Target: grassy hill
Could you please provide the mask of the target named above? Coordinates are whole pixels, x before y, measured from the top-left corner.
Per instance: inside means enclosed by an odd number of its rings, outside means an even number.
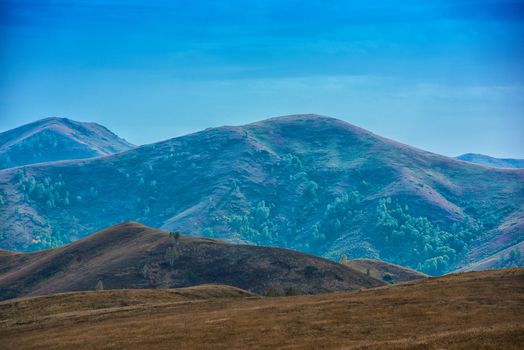
[[[4,132],[0,133],[0,169],[36,163],[63,160],[87,158],[106,155],[128,150],[135,147],[125,140],[120,138],[106,128],[96,123],[87,123],[74,121],[66,118],[53,118],[44,119]]]
[[[320,258],[284,249],[230,244],[217,240],[182,236],[178,238],[164,231],[154,229],[135,223],[125,223],[111,227],[68,245],[38,252],[0,255],[0,300],[27,295],[43,295],[62,292],[94,290],[98,288],[111,289],[134,288],[164,288],[183,287],[209,283],[230,285],[262,294],[306,294],[363,289],[384,285],[383,282],[351,268]]]
[[[421,279],[428,277],[426,274],[407,268],[397,265],[377,260],[369,259],[355,259],[351,260],[347,260],[344,265],[364,273],[368,276],[393,284],[398,283]]]
[[[0,171],[0,220],[4,223],[0,229],[0,248],[15,250],[34,250],[52,247],[78,239],[90,233],[123,221],[138,221],[151,226],[173,231],[178,230],[190,235],[211,237],[232,241],[289,248],[337,260],[343,253],[352,258],[380,259],[431,274],[445,273],[477,261],[522,241],[524,225],[524,170],[489,168],[423,151],[376,135],[336,119],[313,115],[296,115],[270,119],[243,126],[214,128],[101,158],[38,165]]]
[[[258,298],[243,294],[239,291],[228,291],[226,298],[216,296],[224,293],[224,286],[211,298],[183,299],[177,296],[178,291],[161,290],[137,291],[128,290],[58,294],[46,297],[16,299],[0,303],[0,341],[3,349],[98,349],[102,348],[119,349],[198,349],[211,347],[215,349],[375,349],[461,349],[521,349],[524,338],[524,268],[465,273],[421,280],[363,291],[304,296],[269,298]]]

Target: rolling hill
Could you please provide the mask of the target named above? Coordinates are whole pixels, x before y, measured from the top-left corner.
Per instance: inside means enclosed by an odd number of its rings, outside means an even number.
[[[483,259],[522,241],[524,236],[524,170],[490,168],[423,151],[385,138],[336,119],[315,115],[294,115],[269,119],[248,125],[213,128],[106,157],[36,165],[0,171],[0,222],[0,248],[23,251],[53,247],[81,238],[90,233],[123,221],[138,221],[151,226],[196,236],[212,237],[235,242],[284,247],[336,260],[343,254],[353,258],[378,259],[405,266],[430,274],[446,273]]]
[[[238,290],[231,290],[223,286],[206,286],[189,290],[128,290],[70,293],[41,297],[21,298],[0,302],[0,343],[3,349],[102,349],[204,349],[212,345],[213,349],[378,349],[454,349],[458,350],[497,349],[517,350],[522,348],[524,337],[524,269],[519,268],[455,274],[355,292],[334,293],[308,296],[257,298]]]
[[[385,283],[358,271],[331,261],[297,252],[276,248],[231,244],[211,239],[181,236],[177,238],[167,232],[150,228],[140,224],[130,222],[111,227],[65,246],[37,252],[0,255],[0,300],[19,296],[42,295],[73,291],[85,291],[100,288],[111,289],[134,288],[162,288],[185,287],[203,284],[225,284],[263,294],[298,294],[307,294],[364,289],[384,285]]]
[[[5,132],[0,133],[0,169],[36,163],[64,160],[88,158],[112,154],[128,150],[135,147],[99,124],[74,121],[69,119],[52,117],[43,119]]]
[[[391,284],[400,283],[429,277],[426,274],[407,268],[397,265],[384,262],[379,260],[367,259],[355,259],[344,262],[344,265],[361,272],[367,275]]]
[[[469,153],[459,156],[455,158],[465,161],[497,168],[524,168],[524,160],[522,159],[497,158],[491,157],[486,155]]]

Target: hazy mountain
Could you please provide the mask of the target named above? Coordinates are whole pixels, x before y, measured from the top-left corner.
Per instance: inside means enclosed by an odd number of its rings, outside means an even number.
[[[64,118],[53,118],[44,119],[4,132],[0,134],[0,169],[36,163],[61,160],[80,159],[112,154],[130,149],[135,147],[99,124],[79,122]]]
[[[351,259],[361,257],[384,260],[431,274],[445,273],[482,259],[523,240],[524,224],[524,170],[488,168],[420,150],[373,134],[339,120],[313,115],[298,115],[270,119],[243,126],[213,128],[106,157],[31,166],[0,171],[0,221],[0,248],[15,250],[32,250],[51,247],[77,239],[108,226],[125,221],[139,221],[150,226],[233,241],[290,248],[337,260],[344,253]]]
[[[107,229],[65,246],[33,253],[0,254],[0,299],[29,295],[39,295],[82,290],[94,290],[99,282],[106,289],[139,288],[163,288],[184,287],[210,283],[231,285],[261,294],[269,292],[282,293],[291,288],[292,293],[311,294],[338,291],[346,291],[381,286],[385,283],[349,267],[324,259],[285,249],[231,244],[216,240],[181,236],[176,238],[167,232],[154,229],[135,223],[124,223]]]
[[[489,256],[478,261],[474,261],[474,262],[456,271],[459,272],[481,270],[503,268],[508,268],[513,267],[524,266],[524,240],[518,243],[506,248],[499,251]]]
[[[465,161],[484,165],[497,168],[524,168],[524,159],[512,159],[496,158],[480,154],[468,153],[456,157],[457,159]]]

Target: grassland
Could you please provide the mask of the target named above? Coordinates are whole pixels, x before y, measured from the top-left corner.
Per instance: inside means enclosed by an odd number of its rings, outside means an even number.
[[[362,291],[291,297],[262,298],[225,287],[206,286],[193,289],[201,295],[197,298],[191,297],[191,289],[185,291],[185,296],[180,296],[180,291],[158,290],[134,290],[68,293],[44,297],[14,299],[0,303],[0,348],[5,349],[280,349],[520,349],[524,341],[524,269],[520,268],[466,273],[426,279]]]

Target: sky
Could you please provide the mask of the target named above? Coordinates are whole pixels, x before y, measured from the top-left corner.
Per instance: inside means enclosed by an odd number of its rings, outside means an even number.
[[[407,0],[401,1],[301,0],[138,1],[128,0],[0,0],[0,132],[44,117],[55,116],[100,123],[134,144],[150,143],[215,126],[244,124],[279,115],[314,113],[335,117],[404,143],[449,156],[472,152],[495,156],[524,158],[524,0]]]

